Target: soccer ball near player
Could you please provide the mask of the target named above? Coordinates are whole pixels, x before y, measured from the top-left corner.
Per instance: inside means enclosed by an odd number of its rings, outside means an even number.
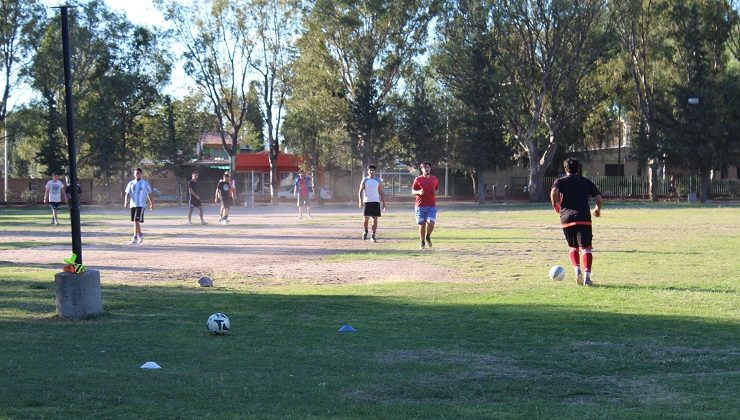
[[[552,280],[557,281],[561,281],[564,279],[565,275],[565,270],[563,267],[559,266],[553,266],[549,271],[549,276]]]
[[[208,318],[207,323],[208,330],[212,333],[217,335],[221,335],[225,334],[229,331],[230,327],[230,323],[229,319],[225,314],[221,313],[214,313]]]

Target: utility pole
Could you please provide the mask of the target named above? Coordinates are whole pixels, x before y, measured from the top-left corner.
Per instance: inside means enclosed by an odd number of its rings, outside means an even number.
[[[61,16],[64,67],[65,97],[68,146],[68,163],[70,175],[70,191],[71,197],[70,210],[70,214],[72,234],[72,243],[73,251],[77,256],[77,263],[82,265],[81,234],[79,195],[77,188],[78,183],[76,163],[76,148],[72,91],[71,53],[70,48],[70,39],[68,19],[68,12],[69,6],[60,6]]]

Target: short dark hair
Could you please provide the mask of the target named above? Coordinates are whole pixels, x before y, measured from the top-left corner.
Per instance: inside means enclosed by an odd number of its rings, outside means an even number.
[[[428,161],[424,161],[420,163],[419,167],[421,168],[423,166],[427,165],[431,167],[431,163]]]
[[[135,172],[142,173],[143,175],[143,171],[142,169],[137,167],[135,170]]]
[[[200,173],[197,171],[193,171],[191,175],[195,175]]]
[[[577,174],[580,172],[581,166],[579,162],[576,158],[570,157],[572,158],[568,158],[563,162],[563,166],[566,172],[572,174]]]
[[[367,169],[370,169],[377,170],[376,166],[374,165],[368,165]]]

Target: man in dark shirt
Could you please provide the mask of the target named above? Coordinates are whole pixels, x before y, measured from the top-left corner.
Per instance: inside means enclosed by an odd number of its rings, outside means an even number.
[[[232,185],[230,175],[228,171],[223,174],[223,178],[218,183],[215,195],[215,203],[221,202],[220,217],[219,222],[225,225],[231,222],[228,219],[231,205],[233,204],[233,199],[230,191]]]
[[[197,171],[193,171],[191,180],[188,183],[189,210],[188,213],[188,223],[192,225],[192,217],[193,209],[197,208],[199,211],[200,220],[203,225],[207,224],[204,219],[201,199],[197,193],[196,194],[197,182],[199,177],[199,173]]]
[[[592,286],[591,276],[592,260],[592,229],[591,214],[589,206],[589,198],[594,196],[595,204],[592,215],[599,218],[602,202],[602,198],[596,186],[589,180],[580,175],[581,166],[576,158],[567,158],[563,164],[566,175],[556,180],[553,184],[550,195],[552,206],[556,212],[560,214],[560,222],[569,247],[569,257],[574,268],[578,285]],[[581,268],[580,262],[582,260],[585,272],[585,281]],[[583,253],[583,257],[579,260],[579,248]]]

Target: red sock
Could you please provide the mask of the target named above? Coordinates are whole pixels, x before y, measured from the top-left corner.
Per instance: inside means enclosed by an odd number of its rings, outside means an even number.
[[[569,257],[573,267],[579,267],[580,263],[579,262],[579,253],[577,248],[570,248],[569,253]]]
[[[592,247],[587,247],[589,248],[584,249],[584,253],[583,258],[585,267],[585,271],[590,272],[591,270],[593,257],[591,251]]]

